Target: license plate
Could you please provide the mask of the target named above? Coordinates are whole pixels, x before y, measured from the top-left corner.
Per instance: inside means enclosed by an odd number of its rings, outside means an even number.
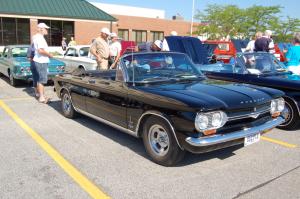
[[[246,137],[245,138],[244,142],[244,146],[247,146],[257,142],[259,142],[260,138],[260,133]]]

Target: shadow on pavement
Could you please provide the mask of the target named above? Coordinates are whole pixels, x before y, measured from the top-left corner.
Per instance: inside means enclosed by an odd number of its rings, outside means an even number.
[[[127,134],[113,128],[105,124],[83,115],[79,114],[77,118],[73,119],[73,120],[97,133],[102,135],[128,148],[137,154],[145,158],[150,159],[146,152],[143,143],[142,139],[139,139]],[[221,160],[228,158],[235,155],[234,151],[239,149],[242,146],[235,146],[203,154],[196,154],[186,153],[186,155],[182,162],[181,162],[175,167],[181,167],[186,166],[197,163],[201,163],[202,161],[206,161],[212,159],[217,158]],[[53,101],[48,105],[55,110],[61,114],[62,114],[61,108],[61,104],[60,100],[56,100],[58,101]]]

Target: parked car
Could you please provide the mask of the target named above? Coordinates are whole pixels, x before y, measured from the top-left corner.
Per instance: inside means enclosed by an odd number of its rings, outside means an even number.
[[[216,56],[216,60],[219,61],[221,61],[225,63],[228,63],[231,57],[235,57],[237,52],[242,52],[246,47],[248,43],[248,40],[234,40],[234,39],[230,41],[210,40],[203,41],[203,45],[205,46],[208,51],[209,55],[209,58],[213,56],[213,55]]]
[[[3,52],[0,57],[0,73],[10,78],[10,83],[12,86],[16,86],[18,84],[19,80],[24,80],[28,81],[32,80],[32,74],[30,68],[30,63],[27,58],[27,51],[29,47],[29,45],[9,45],[4,48]],[[48,79],[52,79],[55,75],[63,73],[65,69],[65,64],[62,62],[58,60],[51,58],[50,61],[48,68]]]
[[[278,89],[279,89],[285,92],[284,98],[286,102],[285,110],[283,112],[286,122],[280,125],[279,128],[286,129],[295,129],[299,127],[300,121],[300,114],[299,110],[300,104],[300,76],[293,74],[285,69],[285,67],[273,54],[262,52],[255,53],[238,53],[236,57],[231,60],[231,64],[198,65],[199,69],[205,73],[207,77],[214,79],[223,80],[234,82],[246,83]]]
[[[74,46],[68,47],[64,55],[62,56],[58,56],[56,57],[57,59],[62,61],[65,62],[66,66],[66,72],[73,72],[73,71],[78,69],[81,70],[96,70],[97,66],[96,60],[91,59],[89,56],[89,52],[90,46],[88,45],[77,45],[79,46]]]
[[[95,71],[76,76],[69,74],[60,75],[55,78],[55,88],[57,95],[61,98],[62,112],[65,117],[74,118],[77,113],[81,113],[134,136],[142,138],[147,152],[154,162],[167,166],[174,165],[183,158],[185,151],[189,151],[193,153],[202,153],[241,144],[247,145],[258,141],[261,134],[281,124],[284,120],[280,113],[284,107],[283,92],[274,89],[261,87],[237,85],[221,81],[209,80],[196,68],[188,56],[182,53],[170,52],[160,52],[156,53],[137,53],[123,56],[116,70]]]

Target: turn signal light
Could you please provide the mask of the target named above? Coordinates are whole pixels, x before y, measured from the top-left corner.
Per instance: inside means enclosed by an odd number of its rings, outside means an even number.
[[[280,116],[280,112],[277,112],[272,114],[272,118],[278,118],[276,117]]]
[[[210,129],[212,130],[203,131],[203,134],[207,136],[210,135],[212,135],[216,133],[216,129]]]

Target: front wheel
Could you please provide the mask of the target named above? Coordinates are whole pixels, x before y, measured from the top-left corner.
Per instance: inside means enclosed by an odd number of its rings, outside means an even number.
[[[16,85],[17,87],[18,81],[18,80],[14,78],[12,74],[10,72],[9,75],[10,85],[15,87]]]
[[[62,105],[61,103],[62,108],[62,112],[64,116],[71,119],[76,117],[77,115],[77,113],[74,108],[72,102],[70,94],[66,91],[63,91],[62,95],[61,99],[62,97]]]
[[[156,116],[152,116],[148,118],[143,127],[143,140],[145,148],[147,152],[154,162],[164,166],[170,166],[174,165],[180,161],[184,157],[185,151],[180,149],[175,138],[173,133],[168,123],[164,120]]]
[[[282,113],[282,115],[285,119],[285,122],[277,127],[284,130],[295,130],[298,126],[299,128],[299,123],[300,119],[299,112],[297,111],[298,109],[294,103],[292,101],[288,100],[285,99],[285,107]]]

